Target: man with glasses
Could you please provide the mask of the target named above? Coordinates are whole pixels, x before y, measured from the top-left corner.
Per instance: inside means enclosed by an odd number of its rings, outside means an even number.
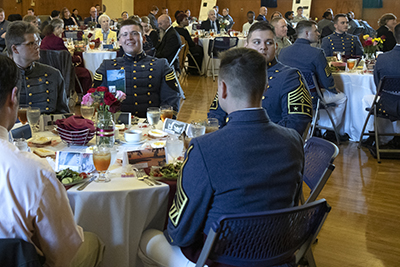
[[[143,43],[145,38],[141,24],[135,21],[129,19],[121,22],[121,28],[119,34],[119,42],[125,53],[123,56],[113,60],[104,60],[100,67],[96,71],[94,77],[94,86],[105,86],[114,89],[110,83],[111,77],[116,71],[120,76],[122,72],[124,77],[125,90],[127,97],[122,103],[121,111],[130,112],[135,116],[146,117],[147,107],[158,107],[162,105],[172,105],[175,111],[179,111],[179,106],[180,96],[178,86],[174,72],[165,59],[154,58],[146,55],[143,49]]]
[[[39,30],[31,24],[23,21],[16,21],[11,23],[8,28],[6,38],[7,52],[17,65],[21,73],[18,87],[21,88],[20,103],[35,107],[39,107],[42,113],[50,114],[59,113],[68,113],[69,111],[65,87],[64,80],[59,71],[53,67],[37,62],[40,57],[39,49],[40,43]]]
[[[267,22],[258,22],[251,26],[245,47],[256,50],[266,58],[268,65],[268,86],[262,98],[262,106],[267,112],[272,122],[285,127],[294,129],[302,136],[312,118],[312,110],[311,97],[305,86],[305,84],[299,70],[290,67],[281,63],[275,58],[277,45],[274,40],[275,36],[272,26]],[[218,119],[221,127],[226,124],[227,114],[221,107],[219,103],[219,97],[217,93],[209,111],[208,116],[209,117]]]

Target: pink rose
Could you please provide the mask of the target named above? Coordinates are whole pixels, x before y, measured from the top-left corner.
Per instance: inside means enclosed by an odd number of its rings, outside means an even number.
[[[375,46],[379,43],[376,41],[375,41],[373,42],[373,46]]]
[[[91,93],[87,93],[87,94],[83,96],[81,104],[86,106],[90,106],[93,105],[94,101],[91,95]]]
[[[119,101],[123,102],[122,101],[126,99],[126,94],[123,92],[119,90],[118,89],[116,93],[116,97]]]

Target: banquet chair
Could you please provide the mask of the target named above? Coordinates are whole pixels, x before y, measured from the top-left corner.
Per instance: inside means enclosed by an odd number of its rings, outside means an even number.
[[[301,204],[306,204],[315,201],[318,196],[322,190],[333,171],[335,169],[335,165],[333,163],[335,159],[339,153],[339,148],[333,143],[323,139],[322,138],[312,137],[305,144],[304,148],[305,162],[304,167],[303,180],[311,190],[310,194],[306,201],[303,194],[301,194]]]
[[[180,52],[179,55],[179,60],[181,73],[180,76],[183,76],[184,72],[183,74],[184,70],[187,75],[187,71],[185,67],[185,63],[186,59],[189,49],[188,43],[187,42],[184,37],[180,35],[181,41],[183,47]]]
[[[384,119],[388,119],[392,121],[400,121],[400,76],[384,76],[380,81],[378,85],[376,94],[370,108],[367,108],[368,114],[362,129],[359,141],[359,144],[361,143],[363,136],[368,135],[368,136],[375,135],[375,141],[376,155],[378,163],[381,163],[380,153],[400,153],[400,149],[380,149],[379,138],[381,136],[400,136],[400,133],[379,133],[379,128],[377,124],[378,117]],[[365,130],[369,120],[372,115],[374,116],[374,128],[375,132],[373,133],[367,132],[366,134]]]
[[[174,57],[171,61],[169,66],[172,68],[174,68],[175,61],[178,60],[179,60],[179,55],[181,51],[185,46],[185,44],[182,44],[178,50],[177,51]],[[179,72],[181,71],[179,70],[174,70]]]
[[[315,113],[313,117],[311,129],[311,137],[314,133],[316,128],[322,129],[329,130],[333,129],[336,139],[338,146],[340,143],[339,132],[330,112],[329,107],[336,105],[333,103],[327,104],[325,100],[321,91],[314,73],[305,71],[301,71],[304,78],[306,82],[313,99],[313,107]],[[332,128],[322,126],[318,125],[319,116],[320,116],[319,111],[323,108],[326,112],[332,125]]]
[[[310,246],[318,234],[331,208],[324,199],[308,204],[279,210],[233,215],[226,215],[219,218],[211,227],[204,245],[195,267],[204,266],[207,259],[220,263],[237,266],[274,266],[290,262],[296,261],[296,264],[304,257],[309,255]]]
[[[45,260],[43,256],[38,255],[34,245],[21,239],[16,239],[7,238],[5,239],[0,239],[0,260],[1,266],[7,266],[30,267],[40,267],[44,265]]]
[[[208,69],[210,61],[211,61],[212,69],[213,81],[215,81],[215,74],[214,59],[218,59],[219,57],[219,53],[220,53],[238,45],[238,37],[217,37],[215,38],[210,40],[208,48],[208,52],[209,58],[207,65],[206,71],[208,71]]]
[[[14,139],[21,138],[25,138],[26,140],[32,137],[32,133],[31,128],[29,124],[25,124],[17,128],[15,128],[10,131],[11,133],[11,138]]]
[[[77,79],[74,67],[72,63],[72,59],[71,55],[68,51],[64,50],[40,50],[40,58],[39,62],[45,64],[49,65],[59,70],[64,79],[65,89],[68,100],[70,109],[72,105],[74,107],[75,101],[73,96],[75,92],[75,82]],[[83,89],[81,88],[81,89],[83,93]]]

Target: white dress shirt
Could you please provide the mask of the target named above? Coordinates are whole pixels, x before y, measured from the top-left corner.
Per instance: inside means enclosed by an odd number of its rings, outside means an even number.
[[[247,22],[244,24],[243,24],[242,28],[242,32],[249,32],[250,27],[255,23],[257,22],[255,19],[251,25],[249,22]]]
[[[83,230],[75,223],[66,192],[62,185],[55,177],[55,173],[46,160],[40,158],[32,153],[19,151],[15,146],[8,141],[8,132],[6,128],[0,126],[0,222],[0,238],[20,238],[35,245],[37,252],[46,257],[45,266],[68,266],[83,242]]]

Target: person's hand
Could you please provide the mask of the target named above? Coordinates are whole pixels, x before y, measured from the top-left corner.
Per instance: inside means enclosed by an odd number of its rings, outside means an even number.
[[[6,32],[4,32],[0,37],[4,39],[6,35]]]

